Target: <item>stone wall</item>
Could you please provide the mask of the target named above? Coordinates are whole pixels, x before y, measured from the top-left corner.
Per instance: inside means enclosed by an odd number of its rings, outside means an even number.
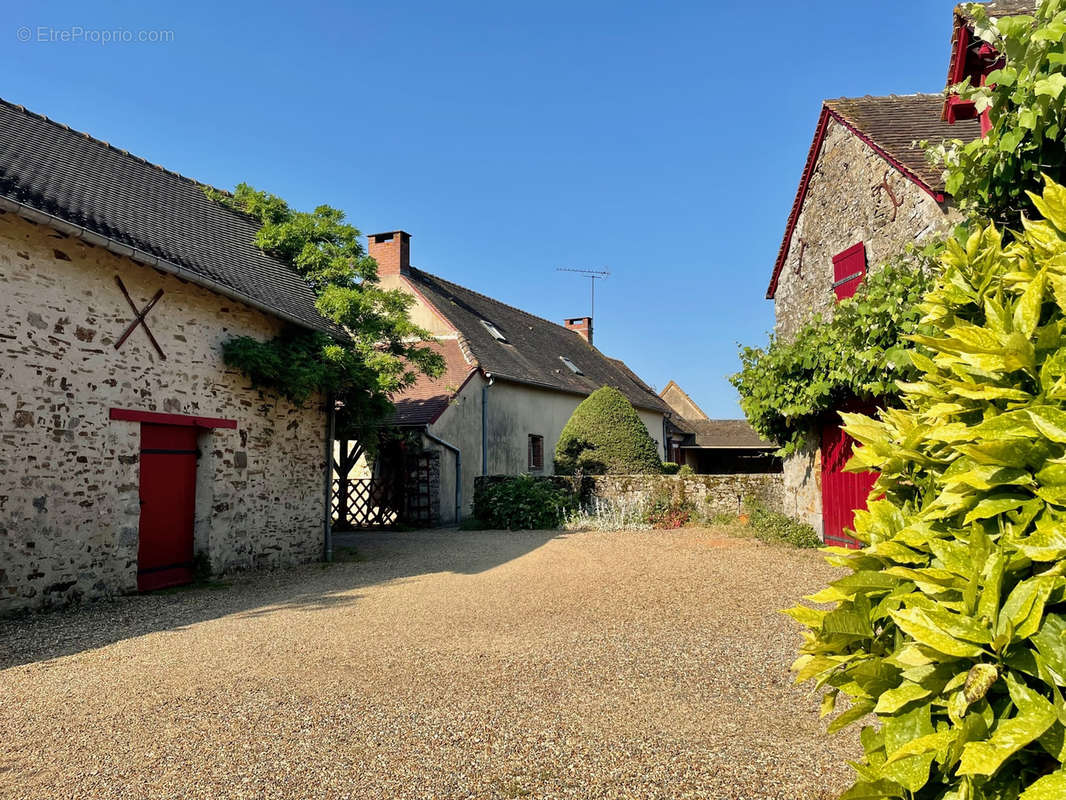
[[[676,499],[686,499],[697,504],[709,513],[739,514],[744,498],[756,499],[772,511],[782,511],[783,487],[782,474],[681,475],[598,476],[591,478],[592,486],[591,495],[607,500],[638,500],[667,494]]]
[[[233,419],[237,429],[205,429],[200,433],[194,547],[208,556],[215,571],[279,565],[312,560],[320,555],[323,512],[325,414],[320,398],[299,408],[276,396],[253,389],[242,375],[223,366],[221,344],[236,333],[267,339],[280,329],[276,319],[183,281],[7,213],[0,213],[0,578],[0,612],[135,591],[139,520],[139,423],[109,419],[111,408]],[[119,275],[139,309],[161,288],[164,294],[146,320],[167,357],[162,361],[140,327],[116,351],[114,344],[134,316],[115,282]]]
[[[862,241],[866,247],[868,271],[874,271],[903,251],[908,242],[920,243],[955,224],[957,212],[942,204],[902,174],[844,126],[831,118],[778,282],[775,298],[776,335],[787,340],[816,315],[831,316],[835,304],[833,256]],[[820,432],[814,431],[809,447],[784,460],[784,512],[822,531]]]
[[[935,233],[945,230],[955,219],[956,214],[903,175],[843,125],[831,118],[780,275],[774,299],[777,335],[788,339],[817,313],[830,315],[836,303],[832,257],[861,241],[866,245],[868,269],[873,271],[901,252],[907,243],[925,241]]]
[[[744,498],[754,498],[770,510],[783,511],[784,491],[781,473],[773,474],[681,475],[613,475],[576,478],[561,476],[545,476],[540,479],[577,492],[585,504],[596,498],[611,501],[633,501],[648,500],[665,495],[678,500],[687,500],[698,505],[710,514],[739,514]],[[514,476],[493,475],[476,478],[474,493],[476,499],[486,486],[510,479]]]

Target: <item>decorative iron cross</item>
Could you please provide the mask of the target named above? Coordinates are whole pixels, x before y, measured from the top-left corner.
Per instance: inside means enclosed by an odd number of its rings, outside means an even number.
[[[139,311],[120,277],[116,275],[115,279],[117,284],[134,313],[134,318],[113,346],[117,351],[138,326],[143,327],[145,332],[161,359],[166,360],[166,355],[148,327],[145,319],[147,315],[164,294],[162,289],[158,290],[151,300]]]

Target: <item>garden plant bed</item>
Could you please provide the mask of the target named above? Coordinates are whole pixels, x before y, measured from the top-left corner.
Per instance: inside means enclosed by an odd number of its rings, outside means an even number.
[[[0,622],[0,796],[126,798],[628,797],[820,800],[847,785],[849,770],[844,761],[862,751],[849,735],[827,740],[815,697],[793,685],[787,670],[797,651],[798,627],[778,611],[824,585],[834,574],[817,553],[731,537],[726,529],[689,528],[680,530],[601,533],[439,531],[348,535],[341,543],[356,547],[361,560],[228,578],[228,586],[138,597]]]

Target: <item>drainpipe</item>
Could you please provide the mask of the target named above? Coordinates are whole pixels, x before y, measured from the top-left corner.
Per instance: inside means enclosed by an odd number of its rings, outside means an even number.
[[[487,475],[487,457],[488,453],[487,440],[487,416],[488,390],[494,383],[494,378],[491,373],[485,373],[488,381],[482,388],[482,469],[481,473],[483,476]]]
[[[455,456],[455,493],[456,525],[462,521],[462,494],[461,451],[458,447],[436,436],[429,431],[429,426],[427,425],[423,433],[428,439],[453,452]]]
[[[332,515],[333,450],[335,434],[335,401],[331,393],[327,398],[327,418],[325,448],[326,461],[324,495],[325,505],[325,511],[323,523],[324,537],[324,562],[333,562]]]

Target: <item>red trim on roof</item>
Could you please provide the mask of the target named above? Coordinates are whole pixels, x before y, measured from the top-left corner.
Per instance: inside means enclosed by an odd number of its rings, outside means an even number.
[[[184,426],[204,428],[214,428],[237,429],[237,420],[192,416],[179,414],[161,413],[131,409],[111,408],[109,414],[109,419],[116,420],[168,425]]]
[[[823,104],[822,110],[800,182],[799,188],[787,221],[785,233],[766,294],[766,299],[774,299],[780,274],[788,254],[792,238],[818,157],[827,131],[830,118],[842,125],[867,145],[903,175],[917,185],[939,203],[943,202],[945,198],[943,193],[937,192],[925,183],[914,173],[879,146],[868,136],[862,133],[842,116]]]

